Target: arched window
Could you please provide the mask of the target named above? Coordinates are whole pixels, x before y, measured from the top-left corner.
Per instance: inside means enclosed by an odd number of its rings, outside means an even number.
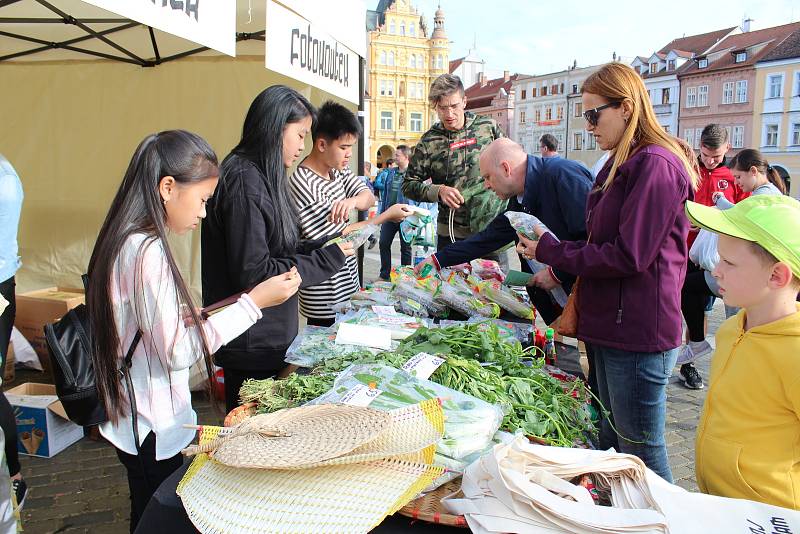
[[[413,69],[416,69],[416,56],[415,54],[411,54],[409,58],[409,67]]]
[[[404,20],[400,25],[400,35],[405,36],[406,32],[406,28]]]
[[[416,27],[415,23],[412,22],[410,25],[410,29],[409,32],[412,37],[415,37],[416,35]]]
[[[386,53],[386,51],[381,51],[380,54],[380,58],[379,63],[382,65],[386,65],[387,58]]]
[[[393,51],[390,51],[388,54],[388,65],[390,66],[394,66],[395,64],[395,55]]]

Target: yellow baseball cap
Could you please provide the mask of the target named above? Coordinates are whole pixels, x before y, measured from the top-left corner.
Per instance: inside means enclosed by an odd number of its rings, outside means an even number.
[[[686,213],[690,220],[699,227],[718,233],[757,243],[782,262],[789,266],[795,276],[800,277],[800,202],[793,198],[782,195],[756,195],[743,200],[726,210],[720,210],[715,207],[706,206],[690,201],[686,202]]]

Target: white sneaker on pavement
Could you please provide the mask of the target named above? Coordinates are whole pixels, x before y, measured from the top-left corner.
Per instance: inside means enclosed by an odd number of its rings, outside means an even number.
[[[699,342],[690,342],[687,344],[682,346],[675,365],[681,365],[692,362],[703,356],[711,353],[713,349],[709,342],[706,340]]]

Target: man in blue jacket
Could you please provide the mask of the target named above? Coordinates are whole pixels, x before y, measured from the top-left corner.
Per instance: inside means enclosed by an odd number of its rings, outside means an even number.
[[[487,188],[493,190],[498,197],[509,200],[508,211],[523,211],[535,216],[561,240],[586,240],[585,208],[588,194],[592,186],[591,172],[581,163],[561,158],[544,158],[526,154],[520,145],[506,138],[500,138],[489,144],[480,157],[480,171]],[[517,235],[504,214],[500,214],[482,231],[465,240],[449,245],[427,259],[422,263],[432,263],[438,268],[459,264],[482,256],[517,240]],[[536,274],[528,291],[532,301],[543,320],[549,325],[560,315],[560,310],[551,299],[548,291],[560,283],[569,294],[576,277],[569,273],[551,269],[546,269]],[[521,261],[524,270],[530,272],[526,261]]]

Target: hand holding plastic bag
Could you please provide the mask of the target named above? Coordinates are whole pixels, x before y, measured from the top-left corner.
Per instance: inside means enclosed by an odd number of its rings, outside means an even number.
[[[512,211],[507,211],[505,214],[514,230],[531,240],[535,241],[539,239],[539,234],[537,234],[536,229],[538,228],[542,231],[547,231],[548,229],[538,218],[528,213]]]

